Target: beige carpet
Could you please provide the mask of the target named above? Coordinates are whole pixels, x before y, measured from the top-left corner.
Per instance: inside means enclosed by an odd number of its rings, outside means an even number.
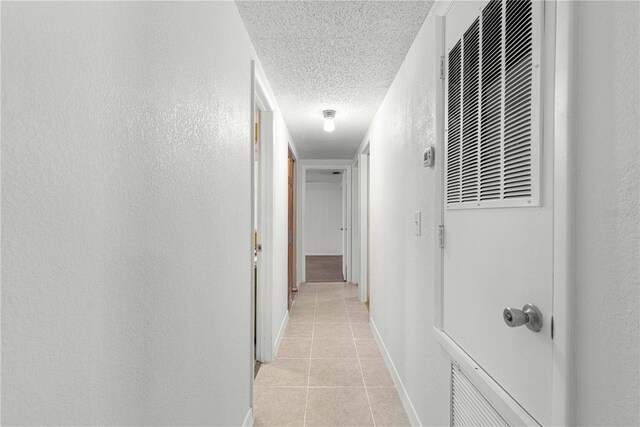
[[[343,282],[344,278],[342,272],[342,256],[306,256],[306,282]]]

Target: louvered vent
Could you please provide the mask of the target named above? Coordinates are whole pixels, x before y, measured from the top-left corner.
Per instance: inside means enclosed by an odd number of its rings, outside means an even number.
[[[540,7],[530,0],[492,0],[449,52],[447,58],[447,132],[446,155],[446,199],[448,208],[519,206],[539,205],[539,103],[540,77],[539,66],[541,35]]]
[[[462,202],[476,201],[478,194],[478,130],[480,106],[479,101],[480,74],[479,27],[479,19],[476,19],[473,24],[465,33],[463,39],[463,92],[462,101],[463,105],[462,146]]]
[[[464,374],[452,363],[451,374],[451,426],[464,426],[468,427],[485,426],[497,427],[502,426],[508,427],[509,425],[498,413],[480,393]]]
[[[448,64],[449,68],[448,92],[449,96],[448,109],[448,121],[449,125],[447,145],[448,160],[447,163],[447,203],[458,203],[460,202],[461,140],[461,59],[461,44],[460,40],[450,52]]]

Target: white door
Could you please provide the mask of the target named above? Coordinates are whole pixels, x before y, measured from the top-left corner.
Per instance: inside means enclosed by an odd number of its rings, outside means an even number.
[[[348,279],[347,278],[348,246],[348,237],[347,204],[347,186],[346,171],[342,176],[342,180],[341,187],[342,191],[341,214],[342,247],[342,271],[344,280]]]
[[[445,17],[446,150],[445,173],[445,246],[443,250],[444,283],[443,292],[443,330],[516,401],[541,424],[549,424],[551,415],[552,355],[551,319],[552,311],[553,209],[552,138],[544,138],[541,115],[543,20],[543,2],[494,0],[490,2],[455,2]],[[525,327],[508,327],[502,315],[506,307],[522,309],[525,304],[534,304],[542,314],[542,329],[537,333]]]

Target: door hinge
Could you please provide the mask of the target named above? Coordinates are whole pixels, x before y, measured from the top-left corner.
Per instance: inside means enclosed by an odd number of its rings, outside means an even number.
[[[446,57],[442,56],[440,58],[440,65],[439,78],[443,80],[445,77],[445,58]]]
[[[445,246],[445,230],[444,225],[439,225],[438,228],[439,248],[444,248]]]
[[[553,341],[554,337],[554,319],[552,315],[551,318],[551,323],[550,327],[551,333],[551,338]]]

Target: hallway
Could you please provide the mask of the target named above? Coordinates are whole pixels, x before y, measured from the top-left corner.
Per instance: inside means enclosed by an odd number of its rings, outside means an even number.
[[[262,365],[255,380],[254,399],[255,426],[300,426],[343,425],[408,426],[409,422],[370,327],[368,310],[357,298],[357,285],[349,283],[308,283],[302,285],[290,313],[290,318],[275,361]]]
[[[519,0],[205,1],[1,2],[1,277],[0,425],[15,426],[547,426],[640,426],[640,1]]]

